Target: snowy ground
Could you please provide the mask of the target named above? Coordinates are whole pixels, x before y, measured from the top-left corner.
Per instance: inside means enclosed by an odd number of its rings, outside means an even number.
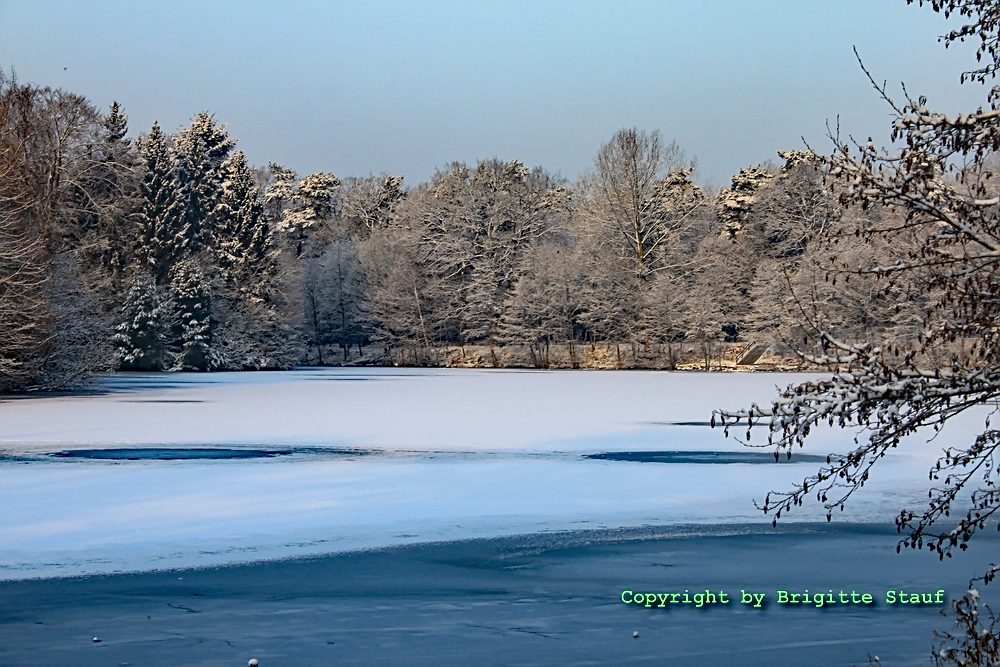
[[[610,452],[743,452],[742,446],[705,425],[713,408],[767,404],[775,388],[803,378],[795,375],[632,372],[431,370],[413,369],[326,369],[276,373],[112,376],[103,382],[100,394],[7,400],[0,404],[0,579],[207,565],[429,541],[619,526],[768,523],[751,504],[771,488],[783,489],[812,470],[817,463],[669,463],[588,459],[586,455]],[[890,522],[902,505],[917,506],[926,492],[927,468],[948,442],[963,443],[980,427],[985,413],[976,413],[929,444],[916,440],[879,466],[879,472],[841,519],[853,522]],[[56,456],[60,453],[119,448],[172,450],[218,448],[283,452],[267,458],[207,460],[114,460]],[[816,434],[810,455],[846,450],[851,434],[835,430]],[[817,520],[824,511],[807,506],[793,520]],[[766,430],[754,428],[754,440],[766,439]]]

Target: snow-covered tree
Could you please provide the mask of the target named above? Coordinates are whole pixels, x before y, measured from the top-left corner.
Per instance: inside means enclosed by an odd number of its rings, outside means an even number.
[[[46,273],[41,244],[38,239],[20,229],[15,216],[4,206],[0,211],[0,392],[23,387],[33,381],[34,369],[33,359],[38,356],[48,335],[46,318],[47,312],[44,288]],[[0,168],[0,180],[4,177],[11,166],[3,164]],[[10,205],[8,200],[1,204]]]
[[[204,371],[213,370],[222,365],[220,360],[213,347],[212,296],[211,289],[201,269],[193,261],[182,261],[174,269],[171,284],[172,300],[175,317],[174,328],[174,338],[179,349],[174,356],[171,370],[180,371]]]
[[[576,255],[576,246],[570,239],[536,244],[526,254],[520,268],[520,274],[502,323],[503,340],[507,343],[528,345],[533,364],[537,367],[550,367],[550,346],[554,343],[567,345],[572,365],[578,365],[576,345],[581,339],[585,330],[580,318],[583,308],[583,284],[582,265]]]
[[[427,251],[419,242],[420,230],[401,226],[378,230],[362,243],[359,254],[369,287],[368,292],[371,316],[376,324],[373,339],[383,346],[387,358],[393,359],[394,349],[416,366],[438,362],[435,345],[447,338],[454,313],[449,308],[449,299],[441,277],[431,269]]]
[[[602,146],[595,161],[595,173],[589,184],[585,210],[621,245],[623,258],[631,262],[638,280],[645,281],[656,271],[664,266],[666,257],[684,229],[692,224],[695,215],[706,203],[700,190],[689,181],[693,168],[675,142],[665,145],[659,132],[648,132],[632,128],[624,128]]]
[[[179,132],[174,143],[174,158],[179,180],[186,192],[185,210],[186,232],[185,240],[192,253],[199,251],[203,245],[210,245],[213,241],[214,222],[211,218],[222,195],[224,178],[222,167],[235,145],[224,125],[219,125],[212,114],[204,112],[197,115],[190,125]]]
[[[741,169],[739,173],[733,177],[731,187],[720,191],[717,198],[718,215],[723,227],[723,233],[731,238],[736,236],[742,229],[744,224],[751,214],[755,201],[757,190],[770,181],[773,175],[765,169],[754,167],[745,169]]]
[[[220,201],[213,213],[216,256],[229,287],[251,298],[267,300],[270,296],[272,279],[275,268],[270,252],[269,226],[264,213],[264,203],[242,151],[236,151],[221,167],[223,180]]]
[[[371,324],[367,296],[367,282],[359,260],[357,247],[352,241],[342,240],[332,242],[320,257],[308,262],[304,281],[305,329],[310,346],[316,348],[320,365],[324,363],[323,346],[336,346],[341,349],[343,361],[347,361],[352,347],[356,346],[360,349],[371,337]]]
[[[426,258],[426,266],[438,277],[448,303],[443,314],[449,320],[450,338],[463,347],[467,342],[486,343],[493,349],[499,344],[501,323],[506,305],[517,280],[520,263],[525,253],[536,240],[547,234],[567,208],[570,192],[541,168],[532,170],[515,160],[506,162],[494,159],[481,161],[473,171],[460,162],[435,175],[430,187],[413,192],[398,217],[418,232],[420,250]]]
[[[376,228],[386,226],[395,212],[398,203],[407,196],[402,188],[403,176],[395,177],[388,173],[380,177],[370,176],[363,178],[347,178],[342,193],[342,216],[347,222],[351,233],[358,235],[366,235]]]
[[[592,340],[613,343],[619,347],[617,355],[620,359],[620,344],[634,342],[640,338],[643,324],[644,295],[648,286],[638,280],[631,259],[623,260],[620,250],[620,245],[601,233],[581,238],[577,253],[582,265],[581,311],[580,318]]]
[[[142,179],[140,184],[141,204],[139,215],[139,230],[135,254],[140,264],[162,285],[166,282],[174,265],[193,251],[191,224],[187,212],[188,190],[171,154],[169,140],[155,121],[150,132],[139,140],[138,146],[142,161]]]
[[[807,309],[801,309],[801,326],[812,346],[802,351],[803,358],[830,371],[826,377],[787,387],[769,406],[719,412],[713,418],[728,427],[741,423],[769,422],[774,453],[791,455],[819,425],[856,426],[864,430],[851,453],[831,456],[830,463],[789,490],[769,493],[762,506],[776,518],[814,497],[827,510],[828,518],[878,471],[876,464],[910,436],[936,432],[970,409],[1000,399],[1000,193],[988,157],[1000,149],[1000,87],[994,86],[987,97],[988,108],[951,116],[931,110],[922,96],[897,104],[873,82],[894,113],[891,150],[877,150],[871,140],[855,143],[834,135],[835,153],[821,160],[844,206],[875,210],[883,207],[893,214],[864,217],[829,236],[828,276],[842,286],[862,276],[872,281],[876,290],[907,289],[926,298],[917,334],[909,340],[850,340],[837,335]],[[987,420],[982,431],[972,441],[951,443],[931,470],[927,506],[902,509],[895,523],[905,535],[902,546],[927,549],[940,559],[950,556],[953,549],[965,549],[970,539],[1000,513],[997,458],[1000,434]],[[936,11],[964,16],[969,24],[942,37],[946,44],[965,39],[979,40],[983,67],[963,74],[963,80],[991,81],[1000,69],[1000,3],[995,0],[947,0],[930,3]],[[896,256],[884,263],[878,253],[866,258],[837,249],[848,238],[860,238],[876,244],[896,246]],[[998,572],[995,565],[985,575],[988,582]]]
[[[82,380],[87,373],[108,368],[100,359],[110,333],[103,306],[112,299],[94,301],[94,285],[106,290],[113,267],[104,263],[105,238],[127,228],[128,197],[132,182],[127,165],[115,164],[114,151],[128,148],[106,133],[105,119],[85,98],[65,91],[17,83],[12,77],[0,72],[0,391],[54,387]],[[118,192],[111,185],[123,186]]]
[[[268,166],[268,183],[265,193],[265,211],[271,221],[276,223],[282,219],[285,211],[294,198],[298,179],[297,173],[271,161]]]
[[[743,324],[751,308],[749,291],[758,259],[748,252],[745,245],[725,235],[709,234],[699,245],[695,261],[696,268],[687,284],[686,298],[680,313],[686,338],[694,342],[701,348],[706,370],[711,370],[712,360],[720,343],[736,341],[742,332]]]
[[[212,349],[220,368],[227,370],[262,370],[294,368],[302,360],[304,346],[300,331],[290,323],[289,317],[276,311],[273,304],[250,300],[228,298],[224,291],[213,299]]]
[[[88,282],[119,290],[133,260],[136,243],[136,217],[141,205],[139,189],[139,155],[127,136],[128,118],[116,101],[94,131],[89,148],[90,159],[88,166],[73,178],[77,186],[71,207],[77,212],[75,225],[67,226],[63,244],[72,248],[85,273]]]
[[[318,233],[333,216],[335,212],[335,193],[342,183],[337,177],[329,173],[321,172],[306,176],[297,182],[292,193],[290,206],[284,209],[280,218],[276,224],[276,228],[287,235],[295,249],[295,257],[301,256],[310,239]],[[273,199],[269,191],[269,200],[276,203],[283,194],[288,181],[276,179],[272,187],[278,190]]]
[[[114,314],[106,309],[102,292],[87,286],[88,280],[73,251],[64,251],[55,255],[50,263],[48,276],[44,285],[47,304],[46,313],[50,330],[32,365],[35,369],[34,386],[42,388],[51,387],[75,387],[86,381],[95,373],[108,371],[114,364],[114,352],[110,334],[114,326]]]
[[[785,163],[778,171],[759,184],[752,197],[753,203],[750,209],[739,213],[739,233],[747,237],[750,252],[759,257],[783,260],[800,258],[812,241],[819,240],[840,220],[843,213],[829,187],[822,182],[823,173],[818,169],[814,153],[799,151],[778,151]],[[720,197],[720,215],[727,233],[733,229],[732,221],[736,213],[725,205],[730,201],[728,197]]]
[[[165,369],[169,364],[169,351],[172,305],[169,299],[157,285],[149,273],[140,270],[134,275],[125,297],[120,318],[112,339],[115,350],[116,364],[119,369],[131,371],[153,371]]]

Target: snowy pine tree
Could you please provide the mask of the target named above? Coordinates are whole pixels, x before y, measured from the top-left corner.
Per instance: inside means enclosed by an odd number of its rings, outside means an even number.
[[[110,143],[119,142],[126,145],[129,143],[126,137],[128,129],[128,117],[122,110],[118,102],[114,101],[111,106],[108,115],[104,118],[105,140]]]
[[[204,111],[196,117],[189,127],[178,132],[175,144],[175,162],[181,174],[182,183],[187,187],[186,214],[187,227],[186,236],[191,252],[196,252],[206,244],[211,244],[214,224],[211,217],[222,196],[223,186],[222,166],[235,146],[235,141],[230,138],[224,125],[218,125],[213,115]]]
[[[139,236],[135,253],[140,265],[150,272],[158,284],[165,284],[173,266],[190,252],[191,231],[187,218],[187,188],[182,184],[183,174],[178,173],[167,139],[155,121],[150,131],[138,144],[143,166],[143,174],[140,186],[142,201],[139,216]]]
[[[769,182],[774,176],[765,169],[754,167],[740,170],[737,175],[733,176],[731,188],[720,190],[717,201],[718,215],[723,227],[723,233],[730,238],[734,237],[739,233],[751,214],[757,191]]]
[[[181,350],[175,354],[171,370],[178,371],[202,371],[213,370],[221,365],[212,348],[212,305],[211,290],[201,270],[194,262],[185,261],[176,266],[171,284],[176,315],[175,338]]]
[[[294,191],[291,208],[284,210],[281,218],[277,224],[278,229],[288,234],[295,249],[295,257],[300,256],[309,240],[334,214],[334,194],[342,182],[332,174],[321,172],[301,178]]]
[[[271,161],[268,166],[269,183],[266,189],[265,198],[265,211],[272,222],[279,222],[283,217],[285,211],[291,203],[296,191],[297,173]]]
[[[269,254],[270,247],[269,228],[264,212],[262,199],[242,151],[236,151],[222,166],[222,192],[220,201],[213,213],[216,255],[228,285],[233,289],[251,298],[268,300],[274,268],[272,259]]]
[[[171,305],[158,287],[150,274],[139,270],[133,277],[122,307],[121,322],[116,328],[112,340],[115,349],[116,365],[120,370],[135,371],[150,371],[161,370],[166,366]]]

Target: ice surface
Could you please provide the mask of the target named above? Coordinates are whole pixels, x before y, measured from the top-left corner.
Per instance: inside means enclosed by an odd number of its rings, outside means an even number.
[[[287,372],[198,375],[120,375],[107,378],[96,393],[82,395],[0,401],[0,487],[0,579],[201,565],[339,551],[401,543],[598,527],[769,522],[751,503],[771,489],[786,489],[818,465],[814,461],[777,465],[736,462],[753,451],[705,426],[713,408],[735,408],[768,401],[775,389],[806,377],[789,374],[723,374],[635,372],[328,369]],[[944,445],[966,443],[982,422],[983,413],[971,414],[930,444],[916,438],[883,463],[842,519],[860,522],[890,521],[902,506],[918,507],[926,492],[927,470]],[[103,460],[54,454],[86,450],[164,450],[164,459],[185,449],[290,452],[269,458],[178,460]],[[837,429],[816,433],[810,456],[848,449],[852,434]],[[606,452],[650,453],[628,461],[586,458]],[[806,506],[791,520],[822,520],[825,510]],[[730,452],[720,466],[707,454],[676,458],[680,452]],[[753,441],[766,440],[766,429],[753,429]],[[657,459],[664,451],[676,454],[673,463]]]

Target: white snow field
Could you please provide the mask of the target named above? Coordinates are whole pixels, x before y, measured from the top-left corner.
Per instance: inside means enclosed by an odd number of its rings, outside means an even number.
[[[0,403],[0,580],[207,565],[343,551],[407,543],[603,527],[770,523],[752,504],[770,489],[785,489],[816,468],[817,462],[758,463],[740,443],[707,426],[712,410],[768,403],[776,388],[806,378],[795,374],[383,369],[349,369],[234,374],[116,375],[104,379],[96,393],[54,397],[13,398]],[[965,416],[931,443],[916,437],[878,466],[871,481],[836,521],[891,522],[902,505],[916,508],[926,496],[927,470],[945,445],[966,443],[983,424],[986,409]],[[735,463],[596,460],[585,456],[610,452],[682,452],[731,452]],[[834,429],[816,434],[807,455],[844,451],[851,445],[852,433]],[[825,509],[809,505],[783,521],[824,520]],[[267,457],[184,460],[183,456],[234,455],[267,452]],[[753,429],[754,441],[766,441],[766,428]],[[171,460],[149,460],[158,452]]]

